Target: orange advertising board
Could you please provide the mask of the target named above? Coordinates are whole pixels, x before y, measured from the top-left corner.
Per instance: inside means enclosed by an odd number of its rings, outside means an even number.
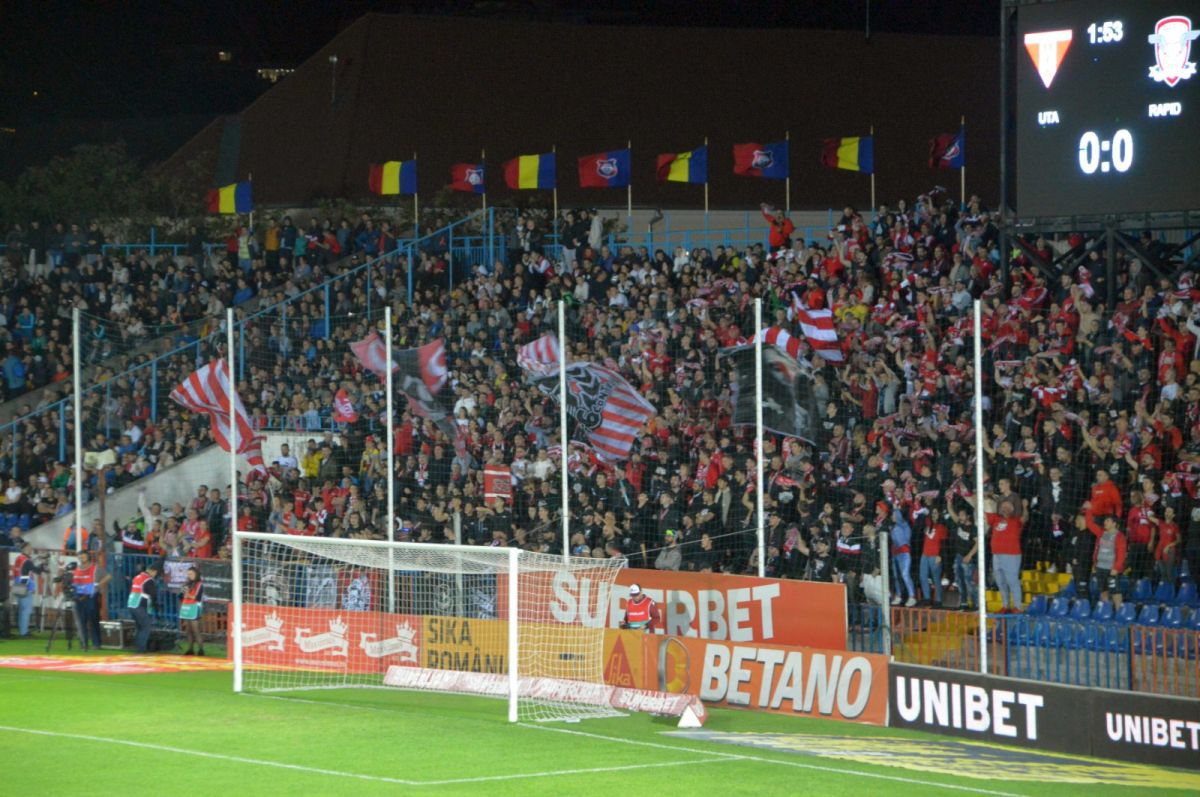
[[[887,658],[879,655],[752,643],[742,644],[693,638],[656,636],[638,631],[605,631],[605,682],[631,688],[695,694],[708,706],[739,707],[797,716],[828,718],[878,725],[886,725],[888,698]]]

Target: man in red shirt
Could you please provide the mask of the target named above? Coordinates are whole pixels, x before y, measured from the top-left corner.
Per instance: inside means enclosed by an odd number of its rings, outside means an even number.
[[[1014,495],[1000,500],[996,506],[997,512],[985,512],[991,546],[993,574],[1003,602],[1000,614],[1019,613],[1023,606],[1023,600],[1020,576],[1022,551],[1021,538],[1023,523],[1019,501]],[[963,496],[974,507],[974,497]]]
[[[621,624],[623,629],[642,630],[650,634],[662,623],[661,616],[656,603],[643,592],[638,584],[632,584],[629,589],[629,596],[626,606],[625,618]]]
[[[782,209],[775,209],[773,215],[769,206],[764,203],[760,206],[763,216],[770,226],[769,237],[770,252],[775,252],[791,247],[791,236],[795,230],[795,226]]]
[[[932,510],[924,528],[921,559],[919,569],[920,585],[925,604],[940,606],[943,598],[941,581],[942,571],[941,546],[947,535],[946,526],[942,523],[937,510]],[[935,603],[930,604],[931,594],[930,584],[932,580]]]
[[[1107,471],[1101,469],[1096,471],[1096,483],[1092,486],[1089,500],[1094,514],[1098,516],[1109,515],[1122,516],[1122,500],[1117,485],[1112,482]]]
[[[1178,546],[1180,534],[1179,527],[1175,519],[1175,511],[1173,507],[1167,506],[1164,510],[1164,517],[1159,523],[1157,529],[1157,541],[1154,549],[1155,569],[1159,579],[1174,582],[1179,550]]]

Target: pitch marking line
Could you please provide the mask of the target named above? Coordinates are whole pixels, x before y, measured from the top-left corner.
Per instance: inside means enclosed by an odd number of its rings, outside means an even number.
[[[727,754],[700,760],[660,762],[603,767],[574,769],[438,780],[414,780],[327,769],[267,760],[207,752],[106,737],[31,729],[0,725],[0,730],[18,734],[32,735],[116,745],[225,761],[297,771],[306,773],[411,786],[434,786],[592,774],[710,763],[729,763],[730,759]]]
[[[817,765],[750,755],[720,752],[610,736],[575,730],[522,723],[526,727],[538,730],[567,734],[609,741],[625,745],[634,745],[669,750],[675,752],[686,752],[727,757],[731,759],[759,762],[845,775],[876,779],[977,794],[991,795],[995,797],[1024,797],[1018,794],[974,787],[923,780],[896,775],[892,775]]]

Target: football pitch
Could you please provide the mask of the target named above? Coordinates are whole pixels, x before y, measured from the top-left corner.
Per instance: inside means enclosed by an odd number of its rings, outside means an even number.
[[[287,795],[635,795],[670,789],[671,795],[1055,795],[1177,795],[1200,793],[1200,773],[1017,750],[883,728],[731,710],[712,710],[703,731],[678,731],[671,720],[642,715],[580,722],[509,725],[502,701],[379,689],[339,689],[264,695],[232,694],[230,673],[222,660],[201,659],[192,667],[193,658],[70,653],[59,643],[47,658],[44,640],[0,642],[0,794],[101,795],[165,789],[186,794]],[[145,664],[165,671],[138,674]]]

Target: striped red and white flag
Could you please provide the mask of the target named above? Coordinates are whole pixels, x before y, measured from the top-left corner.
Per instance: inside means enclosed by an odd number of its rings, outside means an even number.
[[[255,471],[267,472],[261,449],[262,438],[256,435],[246,410],[235,390],[230,389],[228,367],[223,359],[218,359],[203,366],[191,374],[170,394],[170,398],[191,411],[209,415],[214,438],[224,451],[231,451],[231,440],[235,443],[237,453],[242,454]],[[231,396],[236,417],[236,428],[230,429],[230,406]]]
[[[517,358],[518,364],[526,371],[536,376],[546,376],[557,372],[559,367],[560,350],[557,338],[554,334],[547,334],[530,343],[519,348]]]
[[[350,397],[348,391],[344,388],[340,388],[334,396],[333,404],[334,412],[334,420],[338,422],[352,423],[358,419],[358,414]]]
[[[808,309],[794,294],[792,311],[793,317],[800,326],[806,341],[823,359],[833,362],[842,362],[844,358],[837,335],[831,309]]]
[[[773,345],[782,350],[798,361],[802,359],[801,341],[780,327],[769,327],[762,330],[760,335],[764,343]]]
[[[620,460],[628,457],[633,443],[641,433],[649,419],[657,414],[655,407],[648,402],[622,377],[614,371],[594,363],[582,362],[567,366],[567,395],[568,413],[575,423],[574,438],[586,443],[604,460]],[[537,386],[543,393],[554,398],[558,397],[557,379],[552,376],[537,380]]]
[[[350,348],[362,365],[378,377],[382,382],[386,377],[386,344],[376,332],[372,331],[368,337],[360,341],[350,343]],[[393,362],[393,372],[398,367]]]

